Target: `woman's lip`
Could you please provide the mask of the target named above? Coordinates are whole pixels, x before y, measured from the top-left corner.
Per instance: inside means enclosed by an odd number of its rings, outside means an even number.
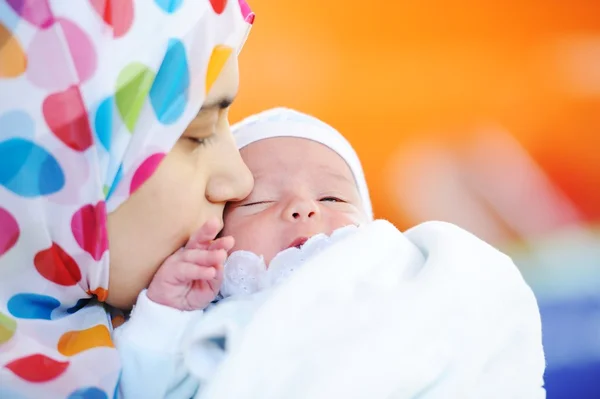
[[[289,248],[293,247],[300,248],[308,239],[308,237],[299,237],[292,241],[288,247]]]

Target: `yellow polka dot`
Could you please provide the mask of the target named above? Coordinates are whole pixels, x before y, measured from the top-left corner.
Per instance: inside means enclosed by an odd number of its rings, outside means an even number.
[[[18,41],[4,25],[0,23],[0,78],[13,78],[18,76],[25,72],[27,65],[27,59],[25,54]]]
[[[15,320],[5,315],[0,312],[0,345],[10,340],[14,334],[15,330],[16,330],[17,324]]]
[[[214,47],[210,58],[207,70],[206,77],[206,93],[207,95],[218,77],[225,64],[233,52],[233,48],[223,45],[219,45]]]
[[[99,347],[114,347],[107,327],[103,325],[98,325],[85,330],[71,331],[63,334],[59,340],[57,347],[58,351],[65,356],[72,356],[87,350]]]
[[[113,328],[116,328],[120,326],[125,322],[125,318],[121,315],[117,315],[111,318]]]
[[[108,290],[104,288],[100,287],[99,287],[94,290],[87,291],[89,295],[95,295],[100,302],[105,302],[108,296]]]

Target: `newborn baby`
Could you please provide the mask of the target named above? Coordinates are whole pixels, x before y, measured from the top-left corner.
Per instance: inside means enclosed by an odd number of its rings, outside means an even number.
[[[372,220],[372,210],[364,175],[359,159],[351,146],[339,132],[315,118],[292,111],[277,109],[257,115],[261,123],[253,124],[252,119],[244,121],[244,128],[235,133],[235,137],[243,158],[254,176],[255,186],[250,195],[241,202],[228,204],[225,211],[222,235],[234,237],[235,243],[224,270],[225,275],[221,291],[222,296],[255,292],[277,282],[303,261],[328,243],[328,237],[335,230],[345,226],[354,226]],[[312,237],[308,246],[303,246]]]

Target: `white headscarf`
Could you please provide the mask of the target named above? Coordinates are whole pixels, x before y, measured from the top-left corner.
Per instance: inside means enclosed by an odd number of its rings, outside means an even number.
[[[317,142],[326,146],[338,154],[348,165],[352,173],[361,197],[363,209],[369,220],[373,220],[373,213],[367,185],[363,170],[359,159],[351,144],[334,128],[314,117],[297,111],[285,108],[274,108],[251,116],[234,125],[232,129],[238,149],[241,149],[259,140],[278,137],[292,137],[308,139]]]

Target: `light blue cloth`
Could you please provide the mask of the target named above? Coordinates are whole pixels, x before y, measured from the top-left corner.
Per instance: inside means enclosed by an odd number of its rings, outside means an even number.
[[[203,315],[203,311],[193,311],[189,312],[181,311],[151,302],[144,291],[140,295],[128,321],[113,331],[113,339],[121,357],[122,371],[118,389],[117,398],[126,399],[188,399],[194,396],[199,386],[198,380],[191,377],[183,361],[181,342],[190,323],[196,323]]]

